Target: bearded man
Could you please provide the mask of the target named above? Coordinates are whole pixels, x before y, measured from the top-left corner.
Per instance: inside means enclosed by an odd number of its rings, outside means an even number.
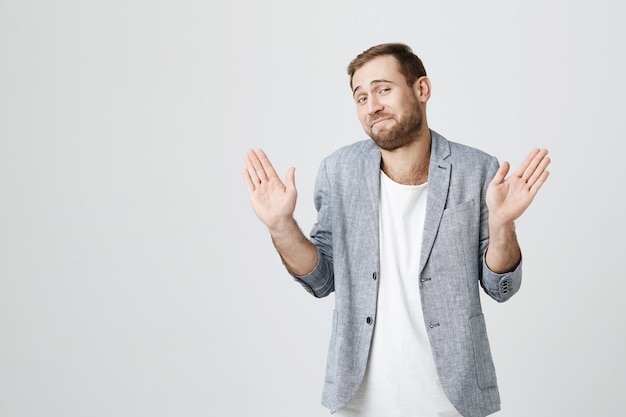
[[[254,212],[265,225],[288,272],[309,292],[317,297],[336,294],[322,403],[330,412],[342,417],[447,416],[481,417],[500,410],[500,399],[479,294],[481,288],[496,301],[505,302],[521,288],[522,257],[513,222],[527,209],[548,177],[549,158],[545,149],[533,149],[519,167],[507,178],[511,166],[480,150],[448,140],[427,126],[426,109],[432,86],[421,61],[406,44],[380,44],[360,53],[347,67],[359,121],[370,138],[339,149],[322,161],[315,185],[314,202],[319,216],[307,239],[293,217],[297,196],[293,168],[289,169],[283,183],[265,154],[261,149],[247,151],[243,175]]]

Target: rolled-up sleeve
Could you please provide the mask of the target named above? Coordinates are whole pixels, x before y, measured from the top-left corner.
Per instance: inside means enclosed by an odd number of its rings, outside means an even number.
[[[318,255],[318,261],[314,269],[309,273],[302,276],[292,275],[296,281],[300,283],[307,291],[316,297],[320,298],[328,295],[334,291],[334,283],[332,237],[332,211],[331,190],[327,172],[326,161],[324,160],[321,164],[316,178],[314,196],[314,202],[317,213],[317,220],[312,229],[310,235],[310,239],[317,249]]]
[[[495,300],[499,302],[504,302],[511,298],[514,294],[518,292],[521,286],[522,274],[522,263],[521,261],[513,271],[501,274],[490,271],[483,257],[483,268],[481,284],[487,294]]]

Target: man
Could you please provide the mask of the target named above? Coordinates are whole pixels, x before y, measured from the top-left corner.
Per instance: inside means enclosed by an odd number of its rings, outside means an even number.
[[[254,212],[269,230],[273,242],[289,273],[317,298],[335,292],[335,306],[322,403],[338,416],[454,416],[475,417],[488,415],[501,408],[496,378],[479,297],[479,287],[500,303],[509,299],[521,286],[521,251],[516,238],[514,221],[527,209],[548,176],[548,151],[535,149],[507,179],[510,166],[479,150],[449,141],[428,127],[425,109],[432,87],[420,59],[404,44],[382,44],[366,50],[352,61],[347,69],[359,120],[370,139],[344,147],[323,160],[314,187],[318,218],[307,240],[293,217],[296,200],[294,168],[289,169],[283,184],[263,150],[247,151],[244,177]]]

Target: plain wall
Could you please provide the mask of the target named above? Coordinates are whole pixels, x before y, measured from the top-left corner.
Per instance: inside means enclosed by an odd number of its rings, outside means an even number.
[[[320,403],[334,298],[313,299],[286,274],[265,230],[251,211],[241,176],[246,149],[260,147],[268,153],[281,175],[295,165],[299,196],[296,218],[307,234],[315,219],[312,197],[314,179],[320,160],[338,147],[366,138],[356,118],[345,68],[355,55],[377,43],[398,41],[409,44],[423,60],[434,87],[427,111],[430,127],[452,140],[478,147],[517,166],[532,147],[548,147],[552,156],[551,177],[517,226],[524,254],[524,281],[521,292],[504,305],[485,299],[483,303],[502,396],[501,417],[617,415],[623,409],[625,333],[624,214],[623,170],[624,48],[626,35],[619,2],[516,1],[296,1],[290,0],[213,2],[182,0],[71,1],[0,0],[0,417],[186,416],[327,416]]]

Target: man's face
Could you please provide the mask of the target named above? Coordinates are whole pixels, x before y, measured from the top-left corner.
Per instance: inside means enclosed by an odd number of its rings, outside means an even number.
[[[353,96],[356,104],[358,117],[365,131],[382,150],[395,150],[416,140],[423,124],[422,110],[415,90],[407,85],[405,77],[399,70],[399,65],[393,56],[388,55],[375,58],[356,70],[352,79]]]

